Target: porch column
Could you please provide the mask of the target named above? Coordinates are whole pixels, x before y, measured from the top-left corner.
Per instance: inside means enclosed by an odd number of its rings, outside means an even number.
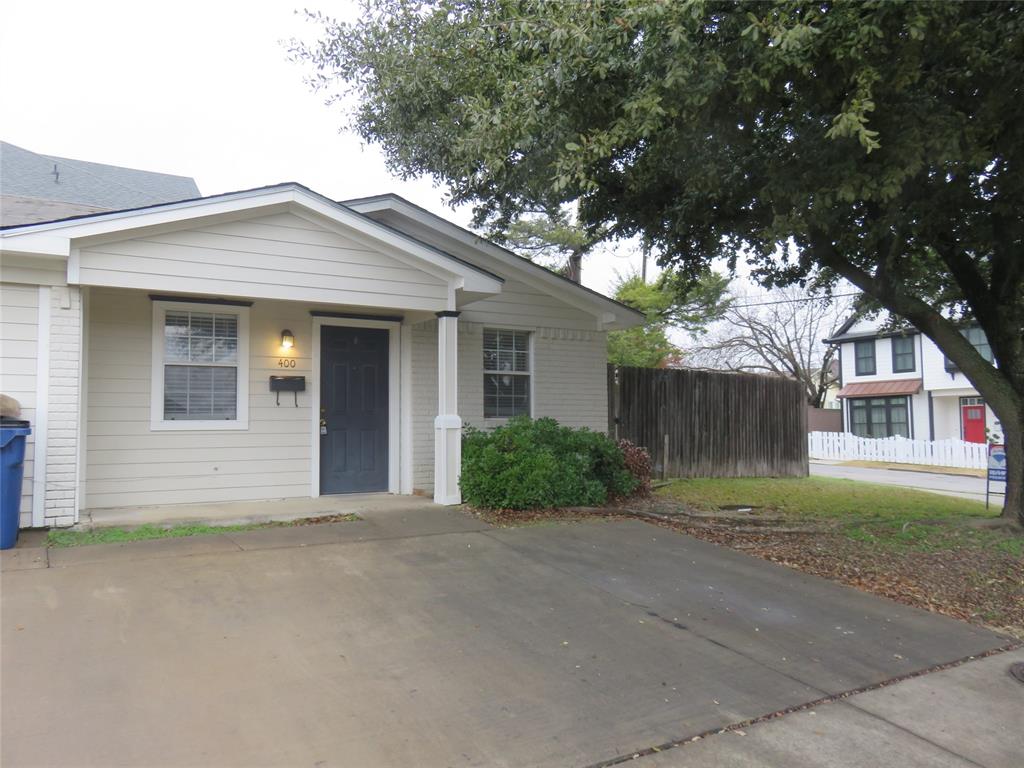
[[[462,503],[459,482],[461,466],[461,419],[457,412],[458,341],[457,332],[457,319],[460,313],[456,311],[437,312],[438,324],[438,409],[435,421],[434,498],[435,503],[450,505]]]

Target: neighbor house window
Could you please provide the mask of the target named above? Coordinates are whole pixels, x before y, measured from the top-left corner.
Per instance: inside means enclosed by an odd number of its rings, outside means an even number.
[[[876,373],[875,352],[875,340],[871,339],[855,342],[855,369],[856,375],[872,375]]]
[[[961,329],[961,333],[971,344],[987,362],[993,362],[993,358],[991,347],[983,330],[978,326],[972,326],[967,328]],[[960,367],[946,356],[945,361],[945,370],[948,372],[956,372]]]
[[[484,418],[507,418],[520,415],[531,415],[531,374],[530,333],[526,331],[495,329],[484,329],[483,334]]]
[[[850,427],[853,434],[862,437],[878,438],[896,436],[909,437],[908,399],[903,396],[899,397],[864,398],[850,399],[848,403],[850,414]]]
[[[154,302],[154,327],[153,392],[151,426],[156,429],[238,429],[247,427],[248,308],[228,305],[206,305],[171,302]]]
[[[894,373],[911,372],[915,371],[915,355],[914,336],[908,337],[893,337],[891,341],[892,345],[892,369]]]

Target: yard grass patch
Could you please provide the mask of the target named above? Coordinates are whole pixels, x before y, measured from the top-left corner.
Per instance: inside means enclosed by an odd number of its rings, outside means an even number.
[[[47,537],[48,547],[62,548],[96,544],[120,543],[170,538],[178,538],[246,531],[277,527],[285,527],[360,520],[357,514],[327,515],[320,518],[304,518],[291,521],[279,521],[237,524],[220,526],[201,524],[185,524],[169,526],[162,526],[149,524],[133,528],[108,527],[86,531],[64,530],[50,530]]]
[[[1024,558],[1024,536],[1003,531],[979,529],[957,524],[958,520],[951,520],[944,523],[883,522],[848,525],[844,529],[845,535],[850,539],[889,549],[933,553],[945,551],[977,549],[1003,553],[1018,559]]]

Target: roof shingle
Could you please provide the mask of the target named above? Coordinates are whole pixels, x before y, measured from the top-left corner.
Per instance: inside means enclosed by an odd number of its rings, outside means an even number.
[[[3,225],[23,224],[87,212],[122,209],[171,202],[199,197],[199,190],[193,178],[108,165],[36,153],[6,142],[0,142],[0,194],[3,198],[0,214]],[[32,200],[66,205],[40,205],[39,218],[32,218]]]

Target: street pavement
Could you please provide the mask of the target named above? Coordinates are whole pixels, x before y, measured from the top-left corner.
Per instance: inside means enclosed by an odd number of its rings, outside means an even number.
[[[810,464],[810,475],[817,476],[839,478],[898,486],[981,501],[985,500],[985,479],[976,477],[936,473],[843,465],[812,460]],[[1002,494],[992,494],[991,503],[998,507],[1002,506]],[[1002,491],[1003,483],[993,484],[993,490]]]

